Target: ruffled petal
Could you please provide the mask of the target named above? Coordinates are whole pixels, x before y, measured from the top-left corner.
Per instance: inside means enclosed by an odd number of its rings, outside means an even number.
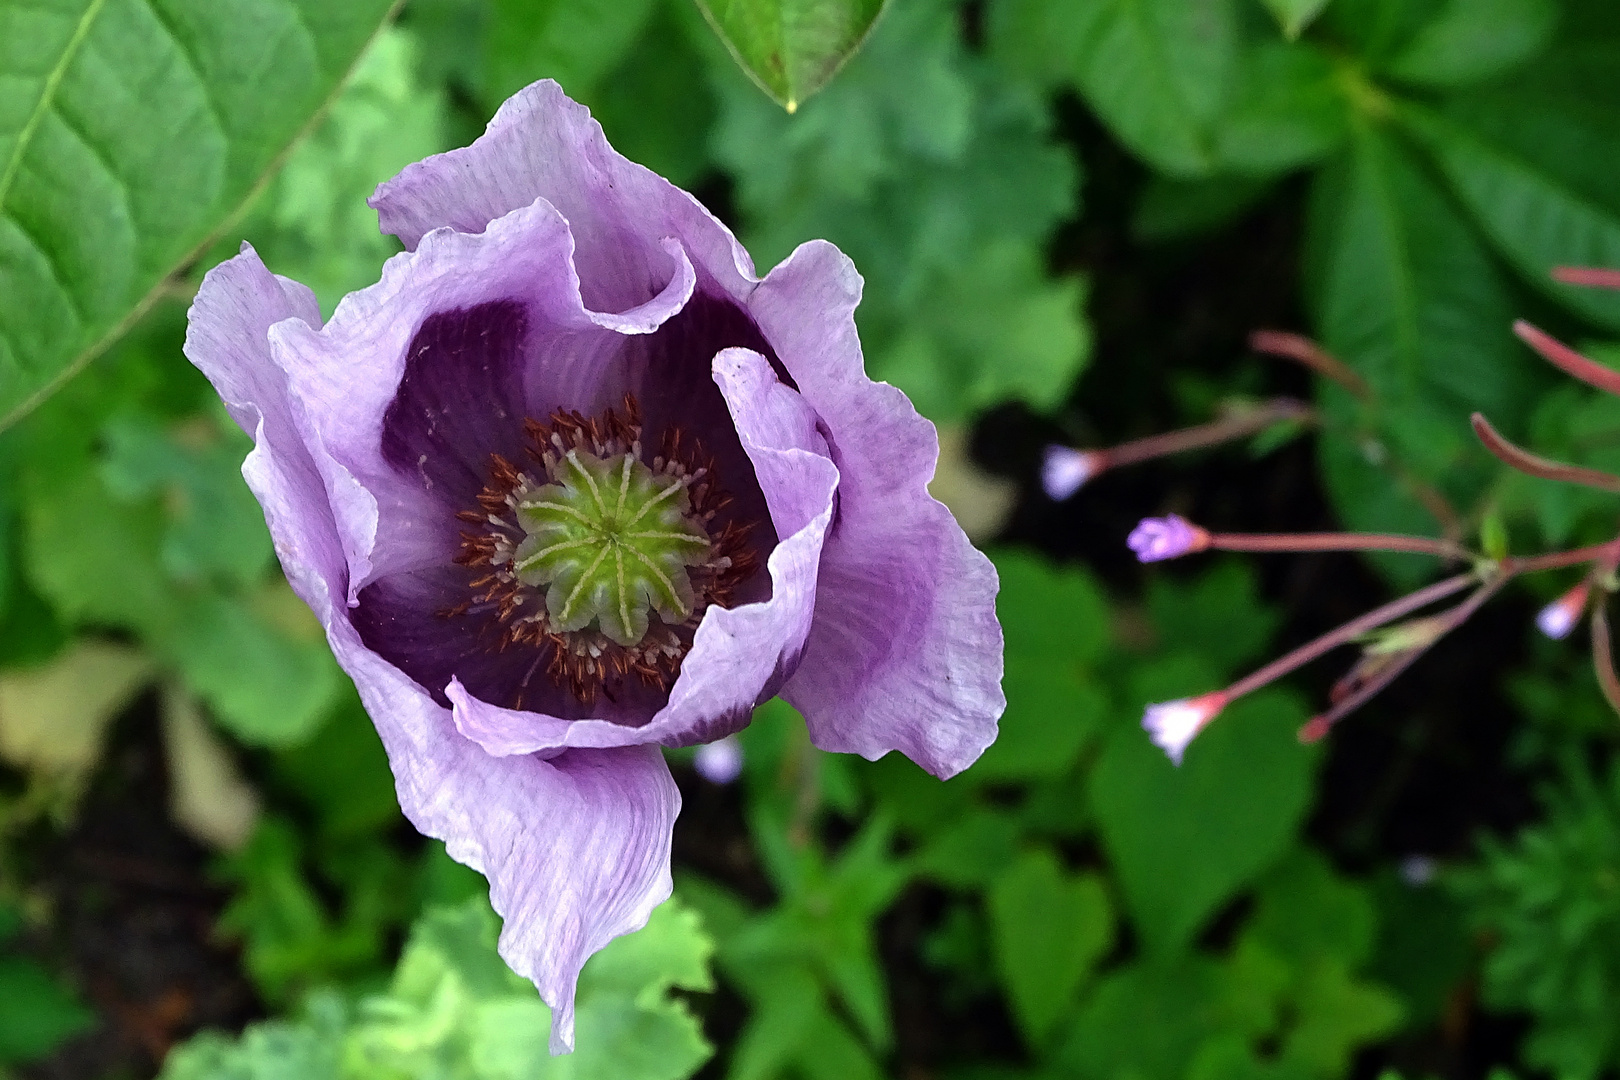
[[[249,248],[208,274],[193,307],[185,354],[213,381],[239,421],[249,423],[256,439],[242,472],[259,500],[290,584],[319,617],[338,660],[354,680],[389,755],[403,812],[422,833],[443,839],[451,855],[489,877],[492,903],[505,920],[500,950],[511,967],[533,980],[553,1011],[553,1051],[571,1048],[575,982],[585,960],[614,937],[636,930],[670,893],[669,849],[680,798],[659,752],[652,748],[572,751],[552,758],[491,756],[456,732],[449,714],[396,668],[365,648],[346,616],[345,557],[321,473],[300,441],[285,380],[272,357],[266,330],[286,318],[319,320],[308,291],[270,275]]]
[[[539,198],[548,201],[568,220],[578,246],[577,263],[587,306],[600,311],[622,310],[643,280],[660,239],[676,237],[709,281],[734,298],[744,298],[756,282],[750,258],[731,233],[690,195],[613,150],[585,107],[567,98],[556,82],[542,79],[505,101],[482,136],[468,146],[416,162],[379,187],[369,202],[378,211],[381,227],[414,249],[432,230],[445,227],[476,234],[500,217]]]
[[[1006,701],[1001,689],[1003,641],[994,606],[998,580],[990,561],[973,547],[947,510],[927,490],[939,452],[935,431],[897,388],[867,379],[853,317],[862,282],[852,263],[833,246],[821,241],[804,244],[769,274],[751,297],[748,307],[798,387],[824,423],[841,478],[839,519],[824,548],[814,621],[801,667],[781,693],[805,715],[815,744],[826,750],[858,753],[872,760],[895,748],[941,778],[964,770],[993,740]]]
[[[713,740],[745,727],[754,707],[772,696],[797,667],[816,606],[818,568],[840,481],[814,411],[798,393],[779,381],[769,360],[753,350],[734,348],[721,351],[713,361],[714,374],[757,477],[780,541],[766,561],[772,587],[769,600],[706,611],[665,707],[639,728],[600,720],[561,721],[554,717],[496,707],[477,699],[456,681],[448,691],[458,729],[493,755],[518,755],[564,747],[601,747],[653,743],[685,745]]]

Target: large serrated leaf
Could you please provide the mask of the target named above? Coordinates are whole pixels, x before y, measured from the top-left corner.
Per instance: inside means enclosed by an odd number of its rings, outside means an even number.
[[[1620,298],[1612,292],[1555,283],[1549,272],[1558,265],[1620,266],[1620,198],[1612,181],[1620,161],[1620,124],[1615,110],[1620,104],[1620,47],[1598,45],[1564,49],[1497,87],[1453,101],[1443,115],[1409,106],[1399,114],[1426,144],[1456,194],[1504,257],[1532,284],[1569,308],[1611,330],[1620,329]]]
[[[1086,100],[1125,145],[1160,170],[1178,176],[1201,176],[1217,166],[1211,127],[1227,105],[1240,59],[1237,11],[1231,0],[1097,0],[1066,9],[1080,28],[1074,37],[1080,43],[1072,70],[1077,85]]]
[[[0,0],[0,418],[1,425],[20,415],[110,342],[157,294],[159,287],[242,203],[319,110],[394,4],[390,0],[80,0]]]
[[[860,46],[887,0],[697,0],[700,8],[740,65],[771,97],[792,113],[805,99],[822,87]]]

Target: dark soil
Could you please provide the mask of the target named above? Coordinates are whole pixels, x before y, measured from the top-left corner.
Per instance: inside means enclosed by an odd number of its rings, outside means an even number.
[[[24,878],[47,897],[52,919],[49,936],[36,936],[26,944],[49,962],[99,1014],[98,1026],[61,1047],[50,1059],[18,1071],[26,1080],[102,1080],[152,1076],[171,1045],[204,1026],[235,1030],[264,1010],[242,972],[236,950],[216,939],[214,925],[228,897],[210,882],[207,871],[211,856],[170,823],[164,761],[154,701],[149,696],[121,719],[111,733],[111,744],[73,825],[64,835],[41,832],[23,843]]]

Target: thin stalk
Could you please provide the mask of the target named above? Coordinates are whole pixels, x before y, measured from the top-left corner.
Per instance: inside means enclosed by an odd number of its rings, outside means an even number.
[[[1510,558],[1503,563],[1503,573],[1514,576],[1521,574],[1561,568],[1592,562],[1600,562],[1606,566],[1613,566],[1616,561],[1620,561],[1620,536],[1613,540],[1568,551],[1550,553],[1538,556]]]
[[[1514,333],[1549,362],[1571,376],[1609,393],[1620,394],[1620,372],[1592,360],[1547,334],[1525,320],[1517,320],[1513,325]]]
[[[1460,544],[1447,540],[1415,536],[1388,534],[1320,533],[1292,534],[1242,534],[1210,533],[1208,547],[1221,550],[1248,552],[1288,552],[1383,551],[1424,554],[1450,559],[1471,559],[1473,555]]]
[[[1606,611],[1606,596],[1594,606],[1591,617],[1591,634],[1593,649],[1594,668],[1599,685],[1611,708],[1620,714],[1620,677],[1616,673],[1613,661],[1610,629]]]
[[[1341,384],[1361,401],[1371,400],[1372,392],[1366,380],[1311,339],[1295,333],[1262,329],[1254,331],[1249,335],[1249,346],[1255,352],[1296,361],[1326,378]]]
[[[1476,574],[1469,572],[1456,575],[1381,606],[1288,653],[1228,687],[1225,692],[1229,699],[1235,699],[1259,689],[1278,678],[1363,634],[1455,593],[1478,579]]]
[[[1471,422],[1476,435],[1489,451],[1505,463],[1519,471],[1538,478],[1575,483],[1614,493],[1620,493],[1620,477],[1598,470],[1571,465],[1541,457],[1519,447],[1501,436],[1481,413],[1473,413]]]
[[[1443,627],[1429,643],[1419,648],[1415,648],[1391,663],[1371,679],[1311,721],[1311,727],[1321,734],[1385,688],[1444,637],[1472,615],[1487,600],[1507,582],[1509,576],[1501,575],[1479,588],[1463,603],[1439,616]]]
[[[1553,269],[1552,275],[1554,279],[1564,283],[1620,290],[1620,270],[1605,268],[1573,267],[1558,267]]]
[[[1189,428],[1143,438],[1092,452],[1099,455],[1106,468],[1137,463],[1189,450],[1212,446],[1258,433],[1281,421],[1310,419],[1314,414],[1308,405],[1282,397],[1250,413]]]

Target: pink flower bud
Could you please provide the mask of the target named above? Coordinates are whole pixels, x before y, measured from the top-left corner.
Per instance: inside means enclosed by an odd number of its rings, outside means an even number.
[[[1179,766],[1186,748],[1197,734],[1223,710],[1229,700],[1224,692],[1213,692],[1196,697],[1149,705],[1146,709],[1142,725],[1156,745],[1165,751],[1175,765]]]
[[[1570,634],[1586,606],[1589,590],[1589,584],[1582,582],[1542,609],[1536,617],[1536,625],[1541,632],[1553,640],[1562,640]]]
[[[1142,563],[1167,560],[1206,549],[1210,542],[1210,534],[1202,528],[1192,524],[1178,515],[1172,514],[1163,518],[1147,518],[1142,520],[1129,536],[1127,542]]]
[[[1095,452],[1082,451],[1054,444],[1046,448],[1041,473],[1043,487],[1049,498],[1055,501],[1062,501],[1068,498],[1101,469],[1101,461]]]

